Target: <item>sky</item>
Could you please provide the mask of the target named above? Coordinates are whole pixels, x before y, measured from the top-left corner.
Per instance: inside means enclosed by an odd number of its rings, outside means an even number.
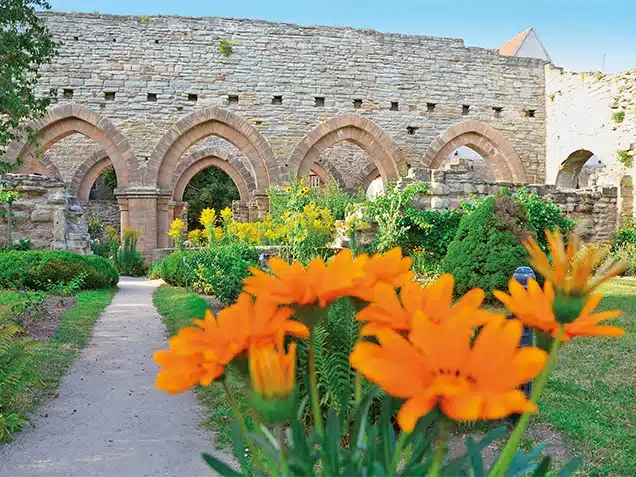
[[[351,26],[388,32],[462,38],[468,46],[495,48],[528,27],[534,27],[547,49],[555,65],[571,71],[601,71],[609,73],[622,71],[636,67],[636,0],[381,0],[134,0],[49,0],[54,11],[141,15],[171,14],[189,16],[214,16],[257,19],[311,25]]]

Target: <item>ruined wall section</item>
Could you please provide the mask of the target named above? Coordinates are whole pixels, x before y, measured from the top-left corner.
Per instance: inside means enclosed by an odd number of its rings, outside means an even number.
[[[320,122],[340,114],[357,113],[367,117],[393,135],[410,165],[418,165],[430,143],[448,127],[460,121],[474,119],[486,122],[503,133],[515,146],[530,182],[543,182],[545,175],[545,119],[544,62],[535,59],[499,56],[496,51],[464,46],[463,40],[385,33],[336,27],[306,27],[253,20],[204,18],[114,16],[94,14],[46,14],[42,14],[57,41],[61,42],[60,55],[44,70],[39,89],[41,94],[53,94],[58,104],[75,101],[109,118],[126,136],[143,166],[163,132],[185,115],[209,106],[222,106],[248,120],[267,138],[283,168],[297,143]],[[74,147],[72,141],[50,155],[60,170],[71,170],[84,160],[84,147]],[[352,161],[337,154],[333,162],[350,166],[341,173],[349,178]],[[226,57],[218,49],[222,39],[232,44],[232,54]],[[365,154],[352,155],[353,164],[365,160]]]
[[[547,135],[546,141],[547,183],[554,184],[563,164],[571,154],[581,149],[588,150],[601,159],[605,167],[596,173],[593,182],[599,185],[610,185],[619,186],[622,178],[633,175],[633,168],[619,161],[618,156],[623,150],[632,159],[636,148],[636,69],[617,74],[605,75],[599,72],[591,73],[573,73],[546,64],[546,87]],[[590,174],[589,169],[584,175]]]

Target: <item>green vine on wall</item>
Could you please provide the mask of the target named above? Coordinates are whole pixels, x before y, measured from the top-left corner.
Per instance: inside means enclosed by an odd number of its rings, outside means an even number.
[[[621,163],[626,167],[631,168],[633,165],[633,156],[629,154],[629,150],[618,150],[616,154],[618,161]]]
[[[232,53],[232,47],[231,43],[227,40],[224,39],[219,42],[219,50],[222,55],[226,57],[230,57]]]
[[[623,122],[625,117],[625,111],[621,110],[622,111],[617,111],[613,113],[611,117],[614,122],[619,124]]]

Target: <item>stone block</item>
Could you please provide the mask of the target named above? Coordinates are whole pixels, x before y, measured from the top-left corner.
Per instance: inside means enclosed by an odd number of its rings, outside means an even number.
[[[50,208],[36,208],[31,214],[30,220],[35,223],[50,222],[53,220],[53,210]]]

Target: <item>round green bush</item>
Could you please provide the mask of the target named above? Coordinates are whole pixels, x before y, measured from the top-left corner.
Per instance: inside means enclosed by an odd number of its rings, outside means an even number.
[[[463,294],[475,287],[482,288],[489,296],[495,289],[506,289],[508,282],[516,268],[527,264],[527,254],[519,239],[527,234],[524,226],[526,219],[522,208],[518,207],[511,197],[490,197],[482,202],[471,212],[462,216],[456,236],[449,246],[447,255],[442,262],[442,269],[454,275],[456,283],[455,293]]]
[[[96,289],[114,287],[119,279],[119,274],[112,264],[107,260],[101,257],[93,255],[81,255],[76,252],[35,250],[36,251],[7,251],[0,254],[0,287],[7,288],[24,287],[45,290],[49,284],[68,283],[82,273],[86,274],[81,289]]]

